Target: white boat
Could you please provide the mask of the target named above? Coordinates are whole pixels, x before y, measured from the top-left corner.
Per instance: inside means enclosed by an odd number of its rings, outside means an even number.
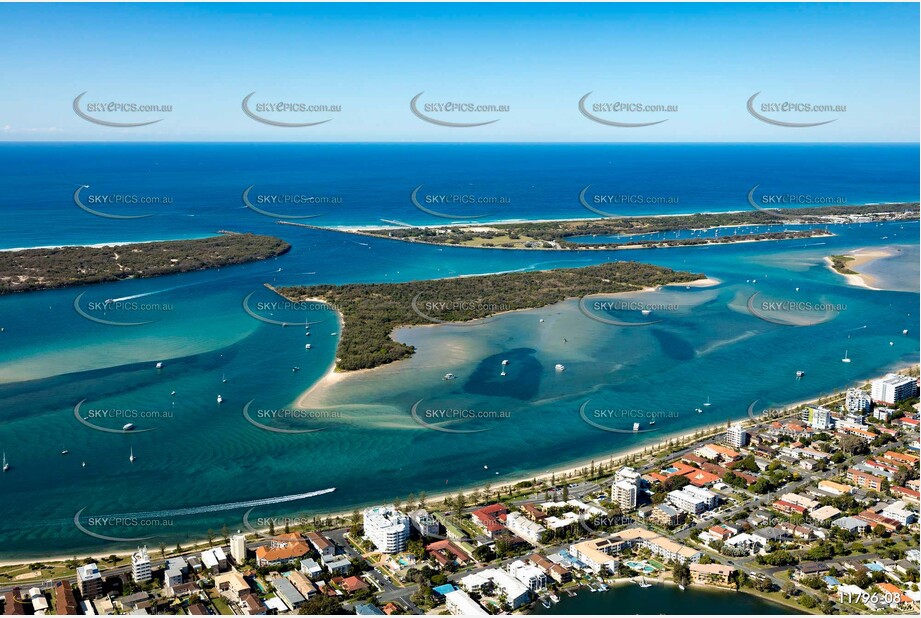
[[[216,399],[217,403],[220,404],[223,402],[223,397],[219,394]]]
[[[649,423],[649,425],[655,425],[656,421],[654,420],[650,420]]]
[[[633,425],[633,431],[635,432],[639,431],[640,425],[637,421]]]
[[[649,315],[651,312],[651,310],[647,309],[642,309],[641,312],[642,315]]]
[[[330,334],[331,336],[335,336],[338,335],[338,332],[331,332]]]
[[[543,323],[545,321],[542,317],[539,321],[541,323]]]
[[[500,374],[500,376],[504,376],[503,377],[507,375],[505,371],[503,370]]]
[[[554,603],[558,603],[560,599],[559,596],[558,596],[553,593],[552,592],[549,596],[552,602]]]
[[[84,460],[81,465],[81,467],[85,468],[86,467],[86,463]]]
[[[566,369],[564,365],[560,364],[556,364],[555,366],[555,370],[558,372],[562,372]]]
[[[903,335],[907,335],[908,333],[908,329],[903,329],[902,333]]]
[[[136,458],[133,452],[133,446],[130,451],[129,460],[129,461],[133,463],[136,459]]]
[[[306,331],[305,334],[305,336],[310,336],[311,333],[308,331]]]
[[[222,374],[222,383],[226,383],[227,381],[226,376],[223,372]]]
[[[685,589],[685,587],[683,585],[679,584],[678,586],[680,590],[684,591]]]
[[[797,378],[801,378],[805,376],[805,371],[801,370],[797,370],[799,371],[796,371],[796,376]]]
[[[172,391],[171,392],[171,396],[175,396],[176,395],[176,391],[174,390]]]
[[[713,405],[711,404],[709,395],[708,394],[707,400],[703,405],[704,407]]]
[[[3,453],[2,472],[6,472],[10,470],[10,465],[7,460],[5,453]]]
[[[699,414],[703,412],[704,411],[700,408],[696,408],[695,411],[695,412]]]
[[[548,600],[544,599],[541,602],[541,603],[544,608],[550,608],[551,606],[551,604]]]
[[[500,363],[503,365],[507,365],[509,364],[509,360],[505,359]]]
[[[311,349],[311,344],[306,344],[305,347],[305,349]]]
[[[444,380],[452,380],[456,378],[455,374],[451,373],[446,373],[443,377]]]
[[[851,361],[851,360],[848,356],[848,352],[847,349],[844,358],[841,359],[841,362],[848,363],[852,362]]]
[[[292,372],[298,372],[300,370],[299,366],[296,366],[292,367]]]
[[[157,362],[155,367],[157,368],[155,369],[162,369],[163,367],[163,363],[161,362]]]
[[[135,425],[131,423],[126,423],[128,424],[123,425],[123,431],[130,431],[134,429]]]
[[[62,444],[62,448],[61,455],[65,455],[69,454],[69,450],[64,446]]]
[[[641,581],[639,584],[641,588],[647,588],[652,586],[648,582],[647,583],[644,576],[641,576]]]

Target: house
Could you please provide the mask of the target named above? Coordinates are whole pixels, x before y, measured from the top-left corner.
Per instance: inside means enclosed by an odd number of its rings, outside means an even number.
[[[351,576],[342,579],[336,583],[348,594],[353,594],[360,591],[368,589],[368,584],[361,579],[355,576]]]
[[[832,522],[832,526],[843,529],[856,534],[860,534],[866,532],[870,527],[866,520],[853,517],[847,516],[836,519]]]
[[[489,538],[495,538],[496,535],[506,528],[502,523],[509,511],[505,505],[496,503],[471,512],[472,520],[480,527],[481,527]]]
[[[289,581],[286,577],[279,576],[271,580],[271,583],[276,592],[276,596],[284,603],[288,610],[296,610],[304,604],[306,600]]]
[[[473,558],[463,549],[452,540],[446,539],[428,545],[425,549],[438,564],[443,568],[449,564],[453,563],[459,566],[465,566],[473,561]]]
[[[75,615],[79,612],[73,589],[70,583],[65,581],[61,580],[54,582],[53,589],[54,606],[57,615]]]
[[[726,587],[734,587],[733,577],[737,570],[730,566],[715,563],[705,564],[694,563],[689,566],[691,579],[692,584],[712,585]]]
[[[846,494],[850,494],[855,490],[852,486],[828,480],[821,480],[818,484],[819,489],[833,496],[837,496]]]
[[[819,508],[811,512],[809,516],[812,520],[819,523],[823,523],[834,517],[840,515],[841,511],[833,506],[828,505]]]
[[[715,541],[719,541],[724,542],[738,532],[737,530],[733,530],[719,525],[712,526],[706,531],[700,535],[700,538],[704,539],[710,542]]]
[[[227,569],[228,564],[226,555],[221,547],[217,547],[201,552],[201,558],[202,564],[206,570],[215,575]]]
[[[252,592],[251,588],[242,575],[237,570],[232,570],[214,577],[214,584],[215,588],[221,595],[230,600],[235,602],[239,602],[242,595]]]
[[[260,601],[258,597],[251,593],[246,593],[241,598],[239,604],[241,610],[243,611],[244,615],[262,615],[266,613],[266,606]]]
[[[314,548],[320,556],[321,558],[331,558],[337,553],[337,546],[320,532],[312,531],[306,533],[306,539]]]
[[[30,615],[33,613],[31,603],[28,597],[22,595],[20,587],[15,587],[11,590],[3,594],[4,602],[4,615]]]
[[[572,574],[568,569],[560,564],[555,563],[537,553],[529,555],[528,560],[543,571],[546,575],[558,583],[566,583],[572,580]]]
[[[313,579],[318,579],[324,574],[321,566],[316,561],[311,558],[305,558],[301,560],[300,567],[301,572]]]
[[[294,561],[307,555],[311,550],[300,534],[291,532],[274,537],[268,546],[259,546],[255,552],[257,565],[261,567],[279,565]]]
[[[385,615],[385,613],[373,604],[367,603],[361,603],[354,606],[356,616],[357,615]]]

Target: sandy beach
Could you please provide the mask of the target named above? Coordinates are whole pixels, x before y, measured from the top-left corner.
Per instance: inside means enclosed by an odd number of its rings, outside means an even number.
[[[870,275],[859,272],[860,267],[876,260],[891,257],[896,254],[892,251],[887,249],[859,249],[845,255],[845,257],[852,258],[845,266],[849,269],[855,271],[856,274],[846,274],[838,272],[834,267],[831,257],[825,257],[824,260],[828,268],[837,274],[843,276],[848,284],[854,286],[872,290],[880,290],[874,277]]]

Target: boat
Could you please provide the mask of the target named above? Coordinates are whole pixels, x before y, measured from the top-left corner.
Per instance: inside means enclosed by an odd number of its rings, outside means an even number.
[[[65,455],[69,454],[69,450],[64,446],[62,444],[62,448],[61,455]]]
[[[640,425],[638,422],[634,422],[636,423],[633,423],[633,431],[635,432],[639,431]]]
[[[650,426],[655,425],[656,421],[654,420],[650,420],[649,423]]]
[[[841,362],[848,363],[852,362],[851,361],[851,360],[848,356],[848,352],[847,349],[844,358],[841,359]]]
[[[681,584],[678,585],[678,586],[680,590],[684,591],[685,590],[685,586]]]
[[[500,372],[500,376],[504,376],[503,377],[507,375],[505,371],[504,370]]]
[[[607,584],[603,583],[599,583],[598,586],[599,591],[607,591],[609,588]]]
[[[158,369],[162,369],[163,367],[163,363],[161,362],[157,362],[155,368]]]
[[[172,391],[171,392],[171,396],[175,396],[176,395],[176,391],[174,390]]]
[[[451,373],[446,373],[443,377],[444,380],[452,380],[456,378],[455,374]]]
[[[651,312],[651,310],[647,309],[642,309],[641,312],[642,315],[649,315]]]
[[[216,399],[217,403],[220,404],[223,402],[223,397],[219,394]]]
[[[84,460],[81,465],[81,467],[85,468],[86,467],[86,463]]]
[[[305,349],[311,349],[311,344],[306,344],[305,347]]]
[[[646,581],[644,576],[641,576],[641,582],[638,582],[641,588],[647,588],[651,587],[651,584],[650,584]]]
[[[133,452],[133,446],[130,451],[129,460],[129,461],[133,463],[136,459],[136,458]]]
[[[4,451],[3,455],[2,460],[3,458],[2,465],[2,472],[6,472],[10,470],[10,465],[7,460],[6,456]]]
[[[801,370],[797,370],[799,371],[796,371],[796,376],[797,378],[801,378],[805,376],[805,371]]]
[[[292,367],[292,372],[296,372],[300,370],[299,366],[296,366]]]
[[[227,381],[226,376],[223,372],[222,374],[222,383],[226,383]]]
[[[711,406],[713,404],[711,404],[709,395],[708,394],[707,401],[702,405],[706,407],[708,406]]]
[[[553,603],[557,603],[560,601],[560,597],[553,593],[550,593],[549,597],[550,599]]]
[[[545,321],[542,317],[539,321],[541,323],[543,323]]]
[[[134,429],[135,425],[132,423],[128,423],[124,425],[123,426],[123,431],[130,431]]]
[[[305,336],[310,336],[311,333],[308,331],[306,331],[305,334]]]
[[[509,364],[509,360],[505,359],[500,363],[503,365],[507,365]]]
[[[703,412],[704,411],[700,408],[695,408],[695,412],[699,414]]]
[[[555,370],[558,372],[562,372],[566,369],[564,365],[560,364],[556,364],[555,366]]]
[[[551,603],[546,599],[542,599],[541,603],[544,608],[549,608],[551,607]]]
[[[903,329],[902,333],[903,335],[907,335],[908,333],[908,329]]]

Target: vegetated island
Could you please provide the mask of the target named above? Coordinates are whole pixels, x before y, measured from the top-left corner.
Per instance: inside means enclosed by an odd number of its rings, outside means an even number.
[[[832,235],[826,229],[817,228],[735,235],[731,233],[709,237],[637,240],[573,241],[572,237],[634,235],[685,230],[701,230],[744,225],[808,225],[825,226],[832,224],[918,219],[919,203],[900,203],[862,206],[838,206],[656,216],[612,217],[593,219],[488,224],[471,222],[417,227],[392,225],[388,227],[342,230],[333,230],[412,242],[481,248],[593,250],[638,249],[808,238]],[[316,227],[311,225],[281,222],[290,225]]]
[[[99,246],[77,246],[0,251],[0,295],[18,292],[43,290],[114,281],[131,278],[147,278],[170,274],[187,272],[258,261],[284,254],[292,248],[287,242],[275,237],[245,233],[221,232],[219,236],[187,240],[146,242]]]
[[[373,368],[411,356],[415,348],[393,340],[390,335],[398,327],[475,320],[510,311],[539,308],[571,298],[593,295],[634,291],[672,283],[682,283],[700,280],[705,276],[636,262],[611,262],[599,265],[543,271],[509,273],[396,283],[300,286],[277,288],[277,292],[294,302],[320,300],[334,306],[341,314],[344,322],[336,363],[336,370],[347,371]]]
[[[855,260],[854,256],[842,255],[833,255],[828,258],[830,260],[832,268],[837,272],[846,275],[854,275],[858,274],[857,272],[852,270],[848,267],[848,263]]]

